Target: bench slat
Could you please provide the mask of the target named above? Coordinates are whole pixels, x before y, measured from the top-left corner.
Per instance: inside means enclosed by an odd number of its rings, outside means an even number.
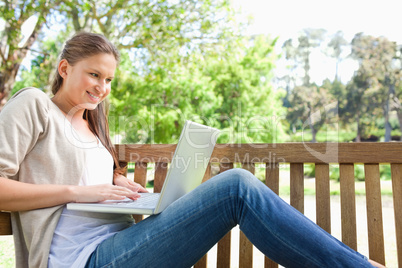
[[[394,205],[395,221],[396,236],[398,260],[399,268],[402,264],[402,164],[391,164],[391,170],[393,198]]]
[[[384,236],[383,227],[382,205],[381,198],[381,188],[380,179],[379,164],[364,164],[365,174],[366,197],[367,215],[368,240],[369,244],[369,258],[380,263],[385,264]]]
[[[240,231],[240,235],[239,254],[239,268],[245,268],[252,267],[253,265],[253,245],[248,239],[242,231]],[[247,170],[254,174],[255,172],[255,167],[253,163],[243,163],[242,168]]]
[[[207,254],[205,254],[194,266],[194,268],[206,268],[207,266]]]
[[[208,259],[208,255],[206,253],[194,266],[194,268],[206,268],[207,266]],[[211,178],[211,164],[209,163],[208,165],[202,181],[203,183]]]
[[[134,181],[144,187],[146,187],[147,179],[147,163],[141,162],[136,162],[135,164]]]
[[[168,169],[168,164],[165,162],[156,162],[155,165],[154,184],[154,192],[156,193],[160,193],[162,189],[167,173]]]
[[[329,168],[329,164],[315,164],[316,200],[316,221],[319,226],[329,233],[331,233],[331,218],[330,195],[330,187]]]
[[[279,166],[276,164],[266,163],[265,170],[266,171],[265,174],[266,185],[274,192],[278,195],[279,195]]]
[[[218,242],[217,253],[217,268],[224,268],[231,267],[231,231],[230,231]],[[224,172],[225,171],[233,168],[233,163],[220,163],[220,172]]]
[[[230,231],[218,242],[217,251],[217,268],[225,268],[230,267],[231,259],[231,231]]]
[[[304,213],[304,167],[302,163],[291,163],[290,166],[290,205],[291,205],[302,213]]]
[[[269,161],[271,162],[302,163],[380,163],[401,163],[402,146],[395,146],[395,142],[365,143],[340,143],[336,144],[328,143],[306,143],[301,143],[256,144],[217,144],[211,157],[211,162],[257,162],[261,163]],[[147,144],[143,145],[135,144],[128,144],[124,145],[116,145],[116,149],[119,154],[119,160],[129,162],[171,162],[176,145],[174,144]],[[377,152],[381,152],[380,156]],[[275,156],[271,158],[267,156]]]
[[[11,220],[11,214],[7,212],[0,212],[0,235],[12,235]]]
[[[265,170],[265,177],[266,185],[274,192],[278,195],[279,195],[279,165],[276,164],[266,163]],[[265,268],[278,268],[278,264],[269,258],[265,256],[264,259],[264,264]]]
[[[356,219],[356,212],[355,193],[354,164],[339,164],[340,176],[340,188],[341,210],[341,222],[342,238],[342,242],[349,246],[349,247],[357,251],[357,242]]]
[[[147,173],[147,163],[140,162],[136,162],[135,164],[134,175],[134,182],[139,183],[141,186],[146,187],[147,179],[146,177]],[[133,217],[136,223],[140,222],[145,217],[142,215],[133,215]]]

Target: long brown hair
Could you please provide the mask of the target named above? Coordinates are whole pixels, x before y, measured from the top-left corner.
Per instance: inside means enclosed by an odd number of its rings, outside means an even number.
[[[85,32],[81,32],[76,34],[66,42],[62,52],[59,57],[59,61],[66,59],[71,66],[84,59],[102,53],[113,55],[118,63],[120,59],[120,55],[116,47],[104,36],[100,34]],[[114,160],[115,168],[114,167],[115,173],[123,174],[124,170],[120,168],[118,161],[117,154],[110,139],[109,130],[105,101],[103,101],[97,105],[97,107],[93,110],[86,109],[84,113],[84,119],[88,121],[90,130],[97,136],[105,147],[111,154]],[[52,93],[56,94],[61,87],[63,79],[57,70],[55,74],[52,85]]]

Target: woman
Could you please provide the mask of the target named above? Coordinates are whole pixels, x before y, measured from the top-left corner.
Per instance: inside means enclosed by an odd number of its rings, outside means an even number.
[[[51,100],[40,90],[29,88],[21,90],[10,99],[0,115],[0,209],[12,211],[12,221],[16,250],[17,267],[189,267],[195,263],[221,238],[238,223],[246,235],[265,255],[287,267],[366,267],[381,266],[349,248],[328,234],[278,197],[250,173],[240,169],[224,172],[198,187],[194,191],[173,203],[162,213],[135,224],[130,216],[67,211],[64,204],[71,202],[96,202],[110,199],[139,198],[139,192],[146,192],[144,188],[123,176],[110,140],[103,101],[110,92],[112,79],[119,60],[118,51],[104,36],[90,33],[79,33],[67,42],[63,50],[52,87],[54,96]]]

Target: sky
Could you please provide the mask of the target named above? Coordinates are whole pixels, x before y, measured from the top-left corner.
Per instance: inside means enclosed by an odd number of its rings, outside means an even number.
[[[350,42],[355,34],[361,32],[368,35],[386,37],[390,40],[402,44],[402,26],[400,21],[402,14],[402,0],[383,0],[379,1],[367,0],[339,0],[335,1],[313,0],[279,0],[275,1],[261,0],[232,0],[235,8],[240,8],[244,14],[238,17],[243,18],[248,15],[253,16],[253,23],[248,29],[248,34],[269,34],[273,37],[279,37],[277,53],[284,41],[290,38],[297,38],[298,34],[305,28],[322,28],[326,30],[328,34],[333,34],[338,31],[342,31],[346,40]],[[333,78],[335,75],[335,61],[331,59],[323,57],[320,52],[311,56],[311,77],[313,81],[320,84],[326,78]],[[343,61],[340,66],[340,74],[342,82],[347,82],[357,67],[357,63],[350,59]],[[277,67],[281,68],[281,63],[279,62]]]

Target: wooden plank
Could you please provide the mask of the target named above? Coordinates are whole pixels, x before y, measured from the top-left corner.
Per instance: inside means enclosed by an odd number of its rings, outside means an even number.
[[[396,237],[397,249],[398,263],[400,268],[402,265],[402,164],[392,164],[391,166],[392,186],[394,207],[395,221]]]
[[[207,254],[203,256],[194,266],[194,268],[206,268],[207,266]]]
[[[364,164],[365,174],[366,197],[367,215],[368,238],[369,246],[369,258],[373,260],[382,264],[385,264],[384,236],[383,227],[382,207],[381,196],[380,173],[378,164]]]
[[[218,242],[217,253],[217,268],[224,268],[231,267],[231,231],[230,231]],[[233,163],[220,163],[220,173],[221,173],[228,170],[233,168]]]
[[[168,163],[164,162],[156,162],[155,165],[154,187],[154,192],[156,193],[160,193],[162,189],[164,181],[166,177],[168,168]]]
[[[329,233],[331,233],[331,218],[330,195],[330,187],[329,168],[329,164],[316,164],[315,169],[316,205],[316,223],[322,228]]]
[[[265,170],[265,181],[267,186],[274,192],[278,195],[279,195],[279,165],[274,163],[266,163]],[[264,267],[267,268],[278,268],[278,264],[269,258],[265,256],[264,259]]]
[[[242,231],[240,231],[240,235],[239,252],[239,268],[246,268],[253,267],[253,245],[248,239]]]
[[[194,268],[206,268],[207,266],[208,255],[206,253],[194,266]],[[211,164],[209,163],[208,165],[202,181],[203,183],[211,178]]]
[[[279,266],[278,264],[269,258],[265,256],[264,259],[264,267],[267,268],[278,268]]]
[[[239,255],[239,268],[245,268],[252,267],[253,265],[253,245],[248,239],[242,231],[240,231]],[[255,172],[255,167],[253,163],[242,163],[242,168],[247,170],[254,174]]]
[[[11,214],[7,212],[1,212],[0,210],[0,235],[12,235],[11,218]]]
[[[291,163],[290,166],[290,205],[291,205],[302,213],[304,213],[304,167],[302,163]]]
[[[144,187],[146,187],[147,179],[147,163],[141,162],[137,162],[135,163],[134,176],[134,181]]]
[[[279,165],[274,163],[266,163],[265,170],[265,175],[266,185],[274,192],[278,195],[279,195]]]
[[[340,188],[341,210],[341,222],[342,238],[342,242],[349,246],[349,247],[357,251],[357,242],[356,219],[356,212],[355,193],[354,170],[354,164],[340,164]]]
[[[217,268],[225,268],[230,267],[231,258],[231,232],[229,232],[218,242],[217,255]]]
[[[388,142],[369,142],[364,144],[358,143],[293,143],[263,144],[217,144],[211,158],[211,162],[241,162],[264,163],[270,162],[281,163],[382,163],[402,163],[402,143]],[[128,162],[171,162],[176,144],[147,144],[143,145],[133,144],[129,145],[116,145],[116,150],[120,160]]]
[[[136,162],[135,164],[134,175],[134,181],[144,187],[146,187],[147,180],[146,176],[147,172],[147,163],[140,162]],[[142,215],[133,215],[133,217],[136,223],[140,222],[145,217]]]

